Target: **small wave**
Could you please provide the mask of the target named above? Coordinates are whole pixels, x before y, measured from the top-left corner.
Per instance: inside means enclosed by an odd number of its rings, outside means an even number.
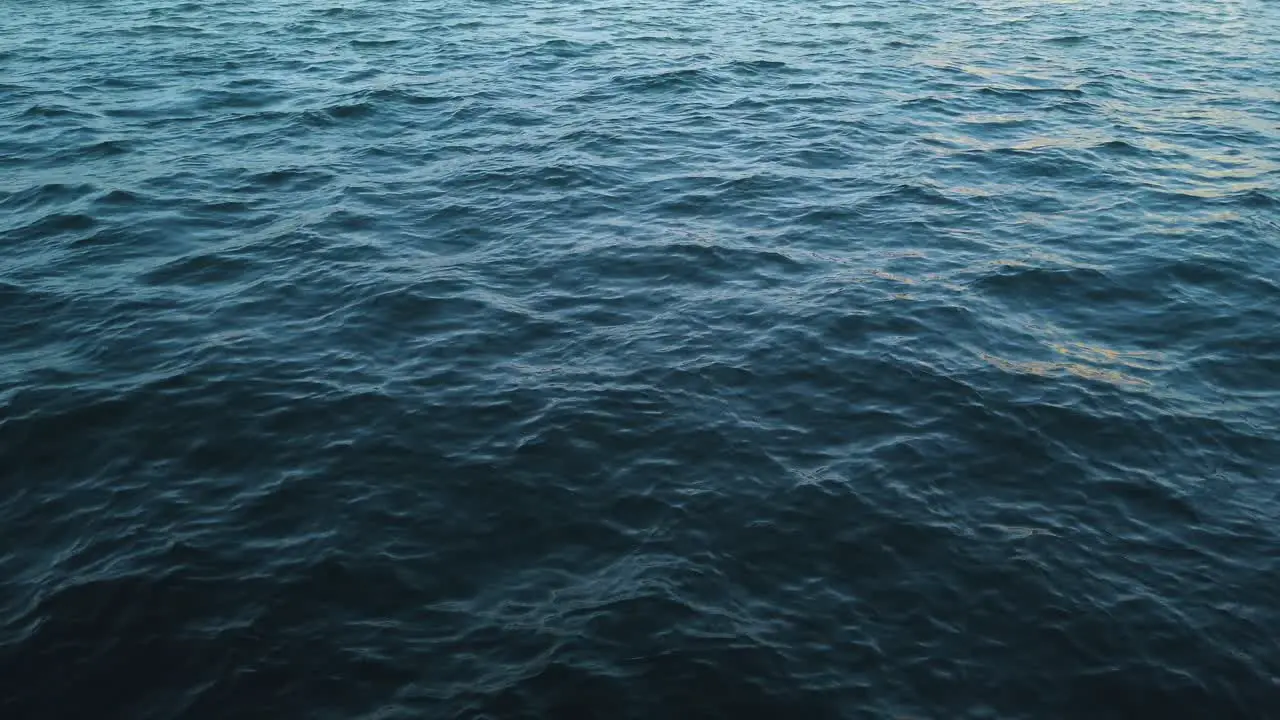
[[[104,140],[96,143],[75,149],[71,154],[78,158],[104,158],[121,156],[132,152],[134,146],[127,140]]]
[[[89,195],[95,190],[94,186],[86,184],[47,183],[42,185],[6,193],[0,196],[0,208],[14,212],[26,212],[44,207],[49,204],[67,205]]]
[[[254,266],[252,262],[240,257],[224,253],[207,253],[173,260],[144,274],[141,279],[145,283],[153,285],[172,285],[185,286],[215,284],[223,284],[243,279]]]
[[[875,203],[895,203],[899,201],[925,204],[933,206],[958,208],[967,206],[966,201],[948,194],[942,189],[925,184],[907,183],[899,183],[875,196]]]
[[[596,187],[603,188],[611,187],[611,181],[617,176],[618,170],[610,167],[596,167],[579,163],[554,163],[477,169],[448,178],[447,187],[464,188],[490,188],[508,193],[524,192],[541,193],[556,191],[577,190]]]
[[[64,119],[92,119],[94,114],[59,105],[33,105],[26,109],[21,116],[25,118]]]
[[[1078,292],[1082,294],[1091,292],[1104,292],[1105,288],[1116,284],[1103,269],[1090,267],[1046,267],[1015,264],[999,264],[994,270],[972,281],[972,285],[979,290],[1013,298],[1024,293],[1031,294],[1048,290]]]
[[[222,89],[201,93],[196,106],[204,112],[216,111],[222,114],[228,110],[253,110],[266,108],[279,104],[287,97],[280,89],[268,87],[262,88],[256,84],[244,88],[228,90]]]
[[[367,39],[356,38],[349,41],[349,45],[354,48],[383,48],[394,47],[405,43],[405,39],[395,38],[379,38],[375,39],[371,38]]]
[[[692,90],[707,87],[716,81],[714,74],[707,70],[695,67],[640,75],[627,75],[615,77],[613,83],[621,90],[631,92],[658,93],[669,91]]]
[[[375,112],[376,108],[374,103],[361,101],[363,102],[351,102],[335,104],[325,108],[322,112],[326,116],[330,118],[342,120],[349,120],[367,117],[371,115]]]
[[[244,178],[243,184],[234,187],[237,192],[257,192],[270,189],[284,189],[294,191],[313,191],[330,184],[337,178],[333,173],[327,169],[303,167],[282,167],[253,173]]]
[[[979,356],[994,366],[1007,372],[1051,378],[1058,376],[1070,375],[1084,379],[1106,383],[1120,387],[1143,388],[1152,385],[1149,381],[1126,372],[1079,362],[1045,361],[1035,360],[1013,360],[984,353]]]
[[[1151,153],[1148,149],[1135,144],[1131,142],[1119,139],[1109,139],[1093,147],[1095,150],[1110,154],[1128,156],[1137,156]]]
[[[1033,115],[1026,113],[1013,114],[1007,113],[1000,114],[990,113],[974,113],[963,116],[959,121],[969,125],[999,127],[1014,127],[1034,124],[1037,120]]]
[[[785,62],[781,61],[769,60],[759,59],[761,60],[737,61],[733,62],[729,67],[729,71],[741,73],[747,75],[755,75],[772,74],[786,72],[793,69]]]
[[[459,98],[452,96],[419,92],[406,87],[392,87],[390,88],[381,88],[364,93],[364,98],[370,103],[404,104],[418,106],[430,106],[455,101]]]
[[[81,213],[51,213],[23,227],[5,234],[15,239],[28,242],[45,239],[68,233],[77,233],[92,229],[97,226],[98,222],[93,216]]]
[[[1083,35],[1061,35],[1045,38],[1045,42],[1055,45],[1070,46],[1074,47],[1085,44],[1091,41],[1090,37]]]
[[[604,48],[608,43],[589,43],[558,38],[552,40],[548,40],[520,51],[516,56],[537,60],[554,59],[561,60],[585,57],[596,51]]]
[[[1218,185],[1200,182],[1189,182],[1181,188],[1171,187],[1162,183],[1151,187],[1150,194],[1157,199],[1170,201],[1178,206],[1197,205],[1208,207],[1222,206],[1255,209],[1271,209],[1280,206],[1280,201],[1260,185],[1245,188]]]
[[[362,8],[340,6],[314,10],[313,13],[322,17],[329,18],[338,18],[351,21],[360,20],[375,19],[377,15],[373,12]]]

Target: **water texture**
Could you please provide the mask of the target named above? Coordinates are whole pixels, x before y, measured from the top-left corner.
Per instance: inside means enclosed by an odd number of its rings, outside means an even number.
[[[2,0],[0,33],[0,718],[129,718],[543,718],[1214,718],[1280,718],[1280,4],[1270,0],[490,1]]]

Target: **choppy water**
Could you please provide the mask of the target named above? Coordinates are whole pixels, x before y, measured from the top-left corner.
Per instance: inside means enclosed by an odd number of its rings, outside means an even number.
[[[1280,4],[1266,0],[914,1],[867,2],[602,0],[588,2],[42,0],[0,5],[0,715],[23,718],[1280,718]]]

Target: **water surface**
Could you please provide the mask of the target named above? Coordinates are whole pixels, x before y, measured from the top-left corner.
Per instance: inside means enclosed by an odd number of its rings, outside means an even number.
[[[581,2],[40,0],[1,6],[0,57],[0,716],[27,718],[1275,718],[1280,702],[1280,4],[1263,0],[916,1],[590,0]]]

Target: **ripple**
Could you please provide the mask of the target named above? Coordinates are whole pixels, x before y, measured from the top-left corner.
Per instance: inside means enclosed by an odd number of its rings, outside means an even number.
[[[6,717],[874,717],[1265,717],[1277,694],[1278,500],[1268,480],[1280,464],[1280,286],[1275,234],[1277,6],[1255,2],[1040,3],[976,0],[804,4],[800,2],[438,4],[126,0],[109,4],[31,4],[6,23],[0,143],[0,538],[0,690]]]

